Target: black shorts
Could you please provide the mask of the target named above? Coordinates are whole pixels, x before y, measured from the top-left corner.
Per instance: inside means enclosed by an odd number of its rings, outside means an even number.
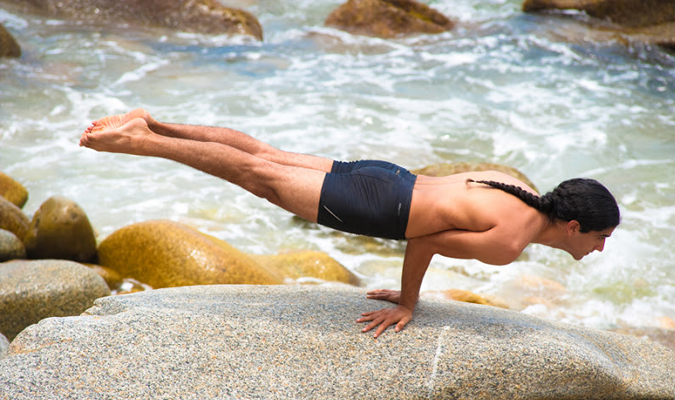
[[[331,172],[326,175],[323,183],[319,205],[318,223],[341,231],[375,237],[400,240],[404,239],[409,217],[412,194],[416,176],[404,168],[388,162],[371,160],[348,162],[334,162]]]

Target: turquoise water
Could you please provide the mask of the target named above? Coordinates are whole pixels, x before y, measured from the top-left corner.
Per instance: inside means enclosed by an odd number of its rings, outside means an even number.
[[[523,312],[591,327],[662,326],[675,317],[675,57],[658,48],[587,40],[565,41],[562,36],[586,37],[587,28],[568,18],[520,14],[520,2],[495,0],[446,0],[427,3],[459,22],[456,30],[440,35],[391,40],[355,36],[322,26],[325,18],[341,1],[259,1],[243,3],[262,23],[266,39],[261,43],[242,38],[213,37],[136,28],[114,29],[53,20],[0,9],[0,20],[19,40],[25,53],[19,60],[0,60],[0,170],[22,182],[31,193],[25,211],[30,216],[46,198],[57,194],[71,198],[84,208],[101,239],[125,225],[153,219],[171,219],[192,225],[250,253],[269,254],[290,249],[322,249],[361,277],[368,287],[398,288],[404,243],[359,239],[296,221],[289,214],[225,182],[165,160],[99,153],[76,146],[81,132],[94,119],[144,106],[160,121],[234,127],[283,149],[343,159],[376,158],[394,161],[411,168],[452,161],[484,161],[516,166],[544,192],[567,178],[582,176],[602,180],[615,194],[623,212],[623,221],[604,249],[576,263],[567,253],[532,245],[521,260],[504,267],[435,257],[423,285],[424,292],[457,288],[497,297]]]

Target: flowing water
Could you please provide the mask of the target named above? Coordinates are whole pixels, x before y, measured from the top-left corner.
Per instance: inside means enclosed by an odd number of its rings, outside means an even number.
[[[63,195],[79,203],[102,238],[129,224],[154,219],[171,219],[192,225],[250,253],[270,254],[291,249],[322,249],[358,275],[369,288],[398,288],[404,243],[358,238],[306,223],[228,183],[166,160],[94,152],[77,146],[80,133],[94,119],[143,106],[161,121],[234,127],[282,149],[342,159],[379,158],[414,168],[450,161],[492,162],[513,166],[527,175],[543,193],[567,178],[581,176],[599,179],[615,194],[623,212],[622,224],[607,242],[604,253],[594,253],[578,263],[563,251],[532,245],[518,262],[500,267],[436,256],[423,284],[423,292],[459,288],[498,298],[526,313],[597,328],[668,325],[675,316],[675,56],[655,47],[588,40],[584,25],[566,17],[522,15],[519,0],[440,0],[427,3],[460,23],[454,31],[438,35],[391,40],[355,36],[323,26],[324,18],[343,1],[260,0],[240,3],[259,18],[265,33],[264,41],[175,33],[152,29],[99,27],[0,10],[0,20],[20,41],[25,55],[17,60],[0,60],[0,169],[25,185],[31,196],[24,210],[29,216],[51,195]],[[569,32],[578,40],[570,42],[560,39]]]

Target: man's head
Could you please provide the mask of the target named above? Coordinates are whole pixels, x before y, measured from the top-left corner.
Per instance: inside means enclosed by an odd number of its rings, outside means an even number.
[[[599,232],[618,226],[620,222],[620,212],[616,200],[606,187],[594,179],[576,178],[562,182],[553,191],[542,196],[540,200],[542,207],[552,220],[565,222],[578,221],[580,233]]]

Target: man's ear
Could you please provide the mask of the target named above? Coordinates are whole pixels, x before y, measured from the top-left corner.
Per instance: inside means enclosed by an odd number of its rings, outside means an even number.
[[[581,227],[579,222],[575,220],[572,220],[568,222],[566,227],[568,235],[570,235],[575,234],[580,232]]]

